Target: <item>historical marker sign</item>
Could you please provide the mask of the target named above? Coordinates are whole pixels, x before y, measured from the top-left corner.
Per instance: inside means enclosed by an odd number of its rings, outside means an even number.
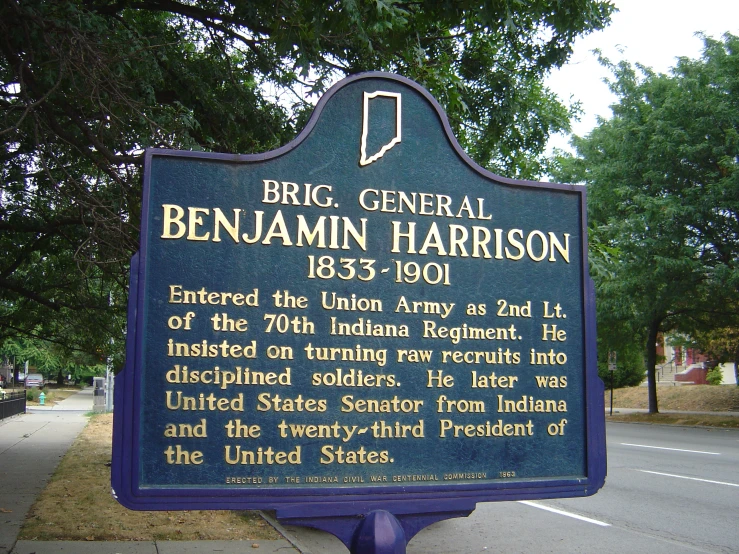
[[[587,271],[584,190],[580,187],[509,180],[480,169],[460,150],[437,103],[421,87],[397,75],[367,74],[341,81],[322,98],[306,130],[294,142],[272,153],[246,156],[151,150],[146,155],[141,249],[133,264],[127,366],[117,378],[113,478],[114,495],[126,506],[138,509],[274,508],[292,514],[356,513],[368,507],[417,505],[418,510],[443,510],[447,499],[475,501],[593,494],[605,478],[604,407],[595,365],[594,300]]]

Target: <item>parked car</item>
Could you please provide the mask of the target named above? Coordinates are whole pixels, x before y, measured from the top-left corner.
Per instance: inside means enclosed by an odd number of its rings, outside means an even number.
[[[35,387],[42,388],[46,385],[43,375],[36,373],[29,373],[25,380],[25,384],[26,388],[30,388]]]

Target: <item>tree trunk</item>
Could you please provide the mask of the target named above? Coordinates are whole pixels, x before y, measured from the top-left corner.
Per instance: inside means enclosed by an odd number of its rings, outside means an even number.
[[[646,346],[647,352],[647,369],[648,391],[648,399],[649,413],[654,414],[658,413],[657,393],[656,370],[657,349],[656,345],[659,325],[656,323],[651,323],[649,329]]]

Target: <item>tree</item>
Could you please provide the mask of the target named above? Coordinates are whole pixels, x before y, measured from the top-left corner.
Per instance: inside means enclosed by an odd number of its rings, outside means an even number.
[[[0,357],[13,362],[14,368],[14,383],[18,380],[19,371],[26,362],[48,378],[55,379],[59,385],[63,384],[66,375],[72,375],[74,380],[81,380],[89,376],[98,375],[105,372],[105,365],[100,358],[83,354],[66,352],[56,345],[41,340],[19,339],[7,339],[0,348]]]
[[[603,243],[599,234],[591,231],[589,239],[589,256],[590,274],[596,284],[597,294],[597,336],[598,370],[599,375],[608,385],[612,381],[615,388],[635,386],[644,381],[645,365],[643,355],[643,343],[640,329],[634,326],[634,320],[621,312],[629,309],[628,299],[618,294],[608,294],[613,287],[619,283],[619,279],[612,269],[618,250]],[[613,351],[617,356],[617,370],[614,375],[608,369],[609,355]]]
[[[162,147],[244,153],[271,150],[291,140],[306,122],[316,97],[341,76],[374,69],[397,72],[421,82],[442,102],[461,141],[481,164],[512,176],[533,177],[541,170],[541,159],[547,136],[568,127],[572,109],[562,105],[542,84],[544,74],[567,61],[574,38],[605,26],[614,7],[603,0],[575,0],[415,2],[392,0],[332,1],[188,0],[7,0],[0,5],[0,117],[2,184],[0,207],[0,338],[11,336],[41,337],[72,349],[91,352],[108,347],[108,337],[122,335],[129,259],[138,246],[143,148]]]
[[[739,38],[727,34],[721,42],[706,38],[703,54],[700,60],[681,59],[669,75],[657,74],[645,67],[622,63],[615,65],[603,60],[615,74],[610,88],[619,98],[610,120],[602,121],[587,137],[574,139],[578,157],[561,156],[556,165],[557,178],[587,183],[589,193],[588,210],[590,235],[610,256],[594,276],[597,285],[599,321],[621,320],[644,344],[649,390],[649,411],[658,412],[656,388],[657,334],[677,330],[689,333],[723,326],[733,318],[739,287]]]

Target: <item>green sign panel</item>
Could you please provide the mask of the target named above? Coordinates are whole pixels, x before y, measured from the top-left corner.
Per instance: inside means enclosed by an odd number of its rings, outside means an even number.
[[[322,99],[307,129],[285,148],[256,157],[152,150],[147,152],[141,249],[132,278],[129,357],[116,402],[116,452],[114,488],[126,505],[153,508],[184,502],[193,507],[204,497],[209,507],[274,504],[310,495],[368,495],[374,498],[410,491],[437,496],[461,490],[476,491],[478,499],[493,499],[518,487],[542,496],[586,494],[596,491],[604,477],[602,385],[595,374],[593,304],[587,272],[583,191],[580,187],[515,181],[496,176],[475,165],[458,147],[436,102],[419,86],[396,76],[372,74],[341,82]]]

